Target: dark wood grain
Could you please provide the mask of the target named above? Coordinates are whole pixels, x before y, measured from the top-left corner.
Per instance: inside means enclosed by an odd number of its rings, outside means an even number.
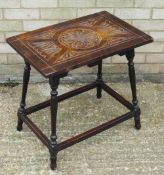
[[[135,112],[134,118],[135,122],[135,125],[136,129],[140,129],[141,128],[140,115],[140,109],[138,105],[138,102],[136,88],[136,78],[135,71],[134,62],[133,62],[135,54],[134,49],[127,51],[125,54],[128,60],[129,73],[129,77],[130,83],[132,94],[132,98],[133,108]]]
[[[50,166],[53,171],[56,167],[57,155],[57,138],[56,131],[57,117],[58,101],[57,95],[58,95],[57,89],[59,84],[59,78],[55,77],[51,76],[53,77],[50,77],[49,81],[51,89],[51,97],[50,102],[51,118],[51,128],[50,145],[50,160],[51,162]]]
[[[47,135],[43,134],[41,130],[26,116],[25,115],[21,115],[21,118],[24,122],[35,134],[47,148],[50,149],[50,140],[45,136]]]
[[[74,90],[70,91],[58,96],[57,99],[58,97],[58,103],[62,101],[78,95],[85,92],[90,90],[96,87],[97,87],[97,82],[92,82],[94,83],[91,83],[81,87]],[[50,106],[50,100],[49,100],[42,102],[38,104],[28,108],[25,110],[25,114],[28,115],[34,112],[36,112],[49,106]]]
[[[128,109],[133,110],[133,105],[123,97],[115,91],[110,87],[108,86],[104,83],[101,84],[102,89],[108,93],[110,95],[117,100],[122,104],[128,108]]]
[[[25,66],[23,82],[22,97],[20,107],[18,111],[18,124],[17,128],[20,132],[22,128],[23,120],[27,125],[48,148],[50,152],[51,168],[53,171],[56,167],[57,153],[62,150],[95,135],[116,125],[134,116],[135,126],[139,130],[141,126],[140,121],[140,114],[141,112],[138,104],[136,88],[136,80],[134,64],[134,49],[142,45],[152,42],[153,40],[150,36],[105,11],[101,12],[90,15],[40,29],[16,36],[8,38],[7,41],[25,60]],[[57,113],[58,103],[69,98],[87,91],[96,87],[97,93],[97,98],[101,98],[102,89],[131,111],[123,115],[80,134],[73,137],[60,143],[57,143],[57,136],[56,132],[57,126]],[[102,78],[102,59],[119,53],[120,57],[124,55],[128,58],[129,77],[132,94],[132,104],[106,84],[105,83]],[[70,70],[83,66],[84,65],[88,65],[89,67],[97,65],[98,67],[97,77],[95,82],[89,84],[74,90],[58,96],[57,90],[60,78],[66,76]],[[51,90],[51,99],[28,108],[25,108],[25,103],[27,90],[30,74],[30,65],[36,68],[41,74],[49,79]],[[51,130],[50,141],[42,132],[27,116],[27,115],[50,106],[51,116]]]
[[[65,22],[22,34],[12,37],[8,38],[7,41],[23,58],[37,69],[43,76],[48,77],[52,75],[58,75],[62,73],[66,73],[73,69],[80,67],[84,65],[89,65],[102,59],[107,57],[129,49],[134,48],[152,42],[152,38],[148,35],[116,17],[105,11],[97,13]]]
[[[58,151],[60,151],[71,146],[84,140],[95,135],[108,129],[116,125],[133,117],[134,113],[135,112],[131,111],[112,120],[104,123],[100,125],[85,132],[73,137],[58,144]]]
[[[98,70],[96,82],[97,82],[97,94],[96,94],[98,99],[100,99],[102,95],[102,90],[101,83],[103,82],[102,75],[102,60],[100,60],[98,64]]]
[[[18,117],[17,130],[20,131],[22,130],[23,120],[22,121],[21,116],[25,115],[26,98],[27,90],[30,77],[30,72],[31,68],[29,64],[30,63],[25,62],[24,72],[23,79],[22,95],[19,109],[18,110],[17,115]]]

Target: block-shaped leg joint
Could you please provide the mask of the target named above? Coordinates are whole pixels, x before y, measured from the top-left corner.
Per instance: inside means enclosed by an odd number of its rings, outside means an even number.
[[[138,129],[142,128],[141,127],[141,123],[140,118],[141,111],[139,107],[138,106],[135,110],[134,120],[135,124],[135,128]]]

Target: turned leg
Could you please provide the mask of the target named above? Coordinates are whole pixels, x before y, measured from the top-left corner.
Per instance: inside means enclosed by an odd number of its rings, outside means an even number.
[[[24,115],[25,115],[25,108],[26,102],[25,104],[26,98],[26,97],[28,85],[29,80],[30,76],[30,72],[31,68],[29,63],[25,62],[24,72],[23,79],[22,95],[21,100],[20,107],[19,107],[17,115],[18,115],[18,119],[17,130],[20,131],[22,130],[23,120],[22,122],[21,116]]]
[[[50,147],[50,159],[51,163],[50,166],[52,170],[56,169],[57,163],[56,165],[57,157],[57,141],[56,128],[57,112],[58,105],[57,94],[58,94],[57,90],[59,83],[59,79],[55,77],[51,77],[49,81],[50,82],[51,90],[51,98],[50,102],[51,118],[51,129],[50,144],[51,144]]]
[[[138,105],[138,102],[136,92],[136,80],[135,71],[134,64],[133,60],[135,55],[134,50],[129,50],[131,51],[126,52],[126,56],[128,60],[129,74],[130,86],[131,84],[132,97],[133,109],[135,113],[134,118],[135,123],[135,127],[136,129],[140,129],[141,128],[140,117],[140,109]]]
[[[102,95],[102,90],[101,86],[102,78],[102,59],[98,64],[98,68],[97,79],[96,80],[98,84],[97,87],[97,98],[100,99]]]

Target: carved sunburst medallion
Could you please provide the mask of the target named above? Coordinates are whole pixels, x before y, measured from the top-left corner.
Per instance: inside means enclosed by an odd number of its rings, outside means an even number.
[[[95,48],[97,46],[99,46],[102,40],[102,37],[95,31],[91,29],[87,28],[77,27],[79,28],[72,28],[68,29],[63,32],[62,31],[58,37],[58,42],[62,45],[68,48],[70,48],[76,50],[83,50]]]

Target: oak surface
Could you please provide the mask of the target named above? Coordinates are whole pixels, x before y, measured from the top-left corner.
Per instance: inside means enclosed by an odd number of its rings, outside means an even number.
[[[93,63],[109,56],[135,48],[148,43],[152,42],[152,38],[148,35],[132,26],[120,19],[116,17],[105,11],[97,13],[61,23],[43,28],[22,34],[8,38],[7,41],[22,57],[39,71],[43,76],[48,77],[52,75],[57,75],[67,73],[71,70],[85,65],[93,64]]]

